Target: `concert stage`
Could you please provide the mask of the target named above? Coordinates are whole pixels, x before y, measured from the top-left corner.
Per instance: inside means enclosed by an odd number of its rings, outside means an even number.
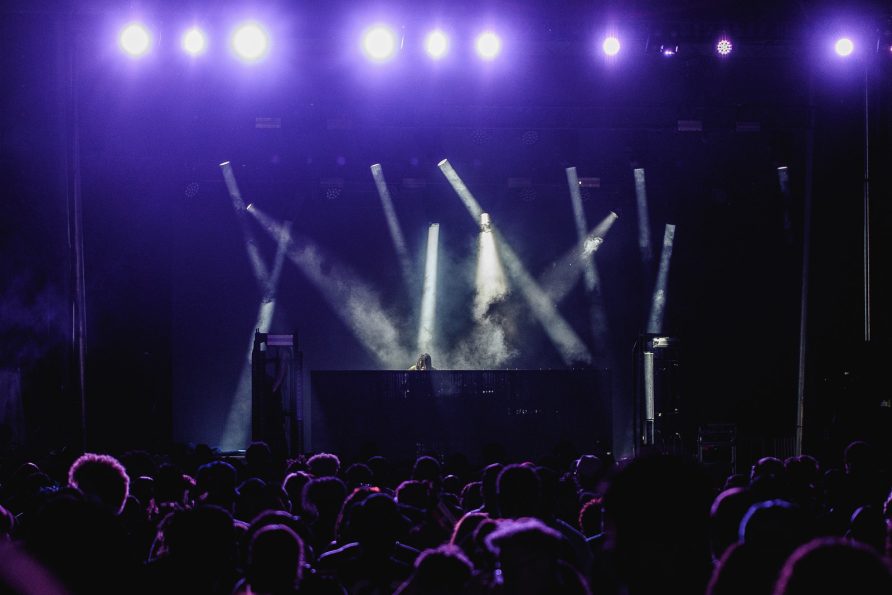
[[[485,448],[500,445],[517,458],[535,458],[548,453],[560,442],[568,442],[581,451],[610,450],[612,437],[609,374],[606,370],[577,370],[434,371],[424,372],[388,371],[311,371],[311,395],[305,411],[306,449],[313,452],[328,451],[340,453],[348,459],[376,454],[402,459],[430,452],[446,455],[459,451],[478,463]]]

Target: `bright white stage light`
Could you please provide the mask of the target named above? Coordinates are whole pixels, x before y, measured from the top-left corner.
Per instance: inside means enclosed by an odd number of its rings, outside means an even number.
[[[404,283],[410,295],[414,295],[415,284],[413,280],[412,267],[406,243],[383,172],[381,164],[374,164],[370,168],[380,198],[391,237],[401,268]]]
[[[602,45],[602,49],[607,56],[616,56],[619,52],[621,48],[620,42],[618,38],[614,36],[610,36],[605,39]]]
[[[639,237],[639,246],[642,262],[649,263],[652,259],[652,254],[650,237],[651,233],[650,226],[646,191],[645,172],[644,168],[637,168],[633,170],[635,186],[638,219]]]
[[[395,55],[397,45],[395,33],[389,28],[382,26],[375,26],[364,34],[362,45],[363,50],[367,57],[375,61],[386,61]]]
[[[435,59],[438,59],[442,57],[447,53],[449,46],[448,38],[444,32],[440,30],[434,30],[425,38],[425,50],[429,56]]]
[[[587,348],[572,328],[560,314],[555,305],[548,295],[533,278],[509,244],[493,229],[493,234],[499,248],[500,257],[513,284],[519,288],[528,306],[567,365],[591,362],[591,355]],[[478,203],[449,162],[445,158],[437,165],[461,199],[476,222],[480,222],[483,212]]]
[[[666,223],[658,273],[653,294],[650,313],[647,329],[647,333],[661,333],[663,324],[666,299],[666,294],[671,256],[673,248],[675,229],[675,225]]]
[[[135,57],[143,55],[148,52],[151,44],[151,37],[146,27],[138,23],[133,23],[126,26],[121,32],[119,38],[119,44],[123,51],[130,55]]]
[[[723,38],[718,41],[716,45],[716,51],[718,55],[722,56],[726,56],[730,55],[733,49],[733,45],[731,41],[727,38]]]
[[[478,256],[475,280],[475,296],[473,310],[474,319],[479,322],[483,320],[491,304],[501,299],[507,294],[508,288],[507,281],[498,251],[489,216],[486,212],[481,215],[481,231],[478,243]]]
[[[200,29],[196,28],[192,28],[185,32],[182,38],[181,43],[183,50],[189,54],[194,56],[203,52],[206,48],[207,44],[206,37]]]
[[[259,25],[255,23],[247,23],[240,26],[235,32],[232,38],[232,48],[241,59],[249,62],[256,61],[264,57],[268,51],[270,42],[269,37],[265,30]]]
[[[854,45],[853,41],[849,38],[844,37],[837,40],[834,47],[836,54],[841,57],[847,57],[853,53],[854,49]]]
[[[476,50],[479,56],[486,60],[491,60],[497,57],[501,50],[502,42],[499,36],[493,32],[487,31],[478,36],[475,43]]]
[[[426,257],[418,338],[418,352],[425,353],[432,351],[434,338],[436,304],[438,261],[439,225],[434,223],[429,226],[427,242]]]

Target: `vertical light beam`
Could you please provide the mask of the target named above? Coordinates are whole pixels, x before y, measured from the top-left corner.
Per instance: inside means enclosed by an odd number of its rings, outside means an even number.
[[[670,263],[673,246],[675,231],[675,225],[671,224],[666,224],[657,278],[652,299],[650,314],[647,329],[647,333],[661,333],[663,322],[666,299],[666,293]]]
[[[435,223],[429,226],[426,253],[426,259],[421,306],[421,312],[418,336],[418,353],[429,353],[432,349],[435,325],[438,260],[439,224]]]
[[[390,193],[380,164],[374,164],[370,168],[381,201],[391,238],[399,261],[404,282],[409,295],[413,295],[415,286],[412,281],[412,268],[405,239],[398,220]]]
[[[483,213],[481,219],[481,231],[479,236],[477,266],[475,278],[475,295],[473,309],[473,316],[476,322],[481,322],[492,304],[506,296],[508,288],[507,282],[491,227],[491,223],[488,214]]]
[[[255,331],[267,334],[273,319],[276,306],[276,294],[286,251],[290,236],[291,221],[284,223],[277,239],[277,249],[271,274],[265,283],[264,295],[259,307],[255,321],[250,334],[247,351],[240,376],[233,395],[223,434],[220,440],[220,448],[227,450],[235,450],[245,448],[250,438],[251,414],[251,374],[252,368],[251,361]]]
[[[635,188],[637,208],[639,235],[638,233],[639,246],[642,262],[646,264],[650,263],[652,259],[652,253],[650,237],[650,228],[647,199],[645,177],[645,172],[643,168],[637,168],[633,170],[635,184]]]
[[[503,262],[510,278],[520,290],[527,304],[557,350],[566,365],[591,362],[591,354],[578,336],[560,314],[548,295],[531,276],[514,251],[494,226],[492,231],[499,247]],[[442,172],[465,205],[475,222],[480,221],[483,212],[479,204],[448,161],[444,159],[438,165]]]

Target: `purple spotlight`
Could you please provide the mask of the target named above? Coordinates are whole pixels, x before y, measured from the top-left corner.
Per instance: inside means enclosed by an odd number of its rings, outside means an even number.
[[[837,40],[834,47],[835,51],[839,57],[847,57],[853,53],[854,49],[854,42],[849,38],[845,37]]]
[[[122,50],[128,54],[135,57],[142,56],[148,51],[151,44],[151,38],[147,29],[142,25],[138,23],[131,23],[122,30],[119,37],[119,44]]]
[[[602,45],[602,49],[607,56],[616,56],[619,52],[621,47],[620,42],[618,38],[614,36],[608,36],[604,41]]]
[[[498,35],[491,31],[486,31],[478,36],[475,43],[476,50],[479,56],[486,60],[491,60],[497,57],[501,51],[502,41]]]
[[[269,38],[266,32],[262,27],[255,23],[247,23],[238,27],[233,35],[231,43],[233,49],[242,60],[250,62],[257,61],[265,56],[269,47]]]
[[[393,57],[396,51],[396,35],[390,28],[383,26],[376,26],[367,31],[363,37],[362,48],[367,57],[374,61],[385,61]]]
[[[428,55],[433,58],[436,59],[442,58],[448,50],[449,43],[448,38],[444,32],[440,30],[434,30],[428,34],[425,40],[425,49]]]
[[[719,56],[729,56],[733,49],[733,45],[731,41],[726,38],[722,38],[717,42],[716,47],[716,51]]]
[[[195,56],[201,53],[205,50],[207,45],[206,38],[202,31],[197,28],[191,28],[183,34],[181,44],[184,51],[191,55]]]

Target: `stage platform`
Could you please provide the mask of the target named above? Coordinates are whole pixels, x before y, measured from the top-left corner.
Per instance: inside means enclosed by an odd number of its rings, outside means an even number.
[[[582,451],[610,450],[612,435],[609,374],[607,370],[574,369],[564,370],[440,371],[314,371],[310,373],[311,393],[305,408],[305,450],[313,452],[332,451],[352,460],[374,453],[398,459],[413,457],[423,453],[451,454],[461,452],[474,462],[481,462],[484,450],[498,444],[513,457],[534,459],[550,452],[559,442],[569,442]]]

